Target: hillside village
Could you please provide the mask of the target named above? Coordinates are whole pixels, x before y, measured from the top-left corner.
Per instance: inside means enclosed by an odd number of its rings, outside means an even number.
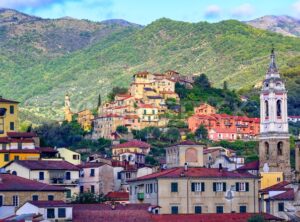
[[[215,107],[206,103],[200,103],[190,115],[185,116],[186,129],[181,131],[168,125],[171,120],[169,113],[176,115],[181,112],[180,96],[176,92],[176,83],[191,90],[198,79],[182,76],[173,70],[162,74],[140,72],[135,74],[128,90],[122,94],[117,93],[110,102],[99,103],[97,113],[87,110],[72,112],[70,95],[65,96],[65,120],[62,124],[78,124],[88,141],[107,141],[106,154],[91,151],[86,146],[75,149],[68,147],[46,147],[43,135],[29,128],[26,132],[19,132],[19,114],[17,101],[0,98],[0,168],[0,221],[83,221],[100,219],[112,221],[131,221],[131,217],[146,221],[191,221],[272,221],[299,221],[299,202],[300,140],[295,141],[295,152],[290,152],[290,139],[288,121],[295,118],[288,118],[287,109],[287,91],[276,64],[274,48],[272,49],[269,66],[267,70],[260,97],[260,118],[253,118],[222,113]],[[258,143],[257,159],[249,161],[241,150],[234,148],[234,141],[241,143],[253,142]],[[137,134],[145,129],[153,130],[145,140]],[[151,164],[147,161],[151,157],[156,157],[156,162]],[[232,148],[220,146],[226,142],[230,143]],[[295,158],[295,165],[291,167],[291,161],[293,154]],[[167,106],[170,100],[174,106]],[[153,145],[161,144],[159,148]]]

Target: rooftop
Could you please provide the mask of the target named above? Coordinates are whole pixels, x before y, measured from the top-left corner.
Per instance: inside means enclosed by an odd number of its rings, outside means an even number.
[[[15,138],[28,138],[37,137],[37,134],[33,132],[8,132],[7,135],[8,137]]]
[[[118,200],[129,201],[129,193],[127,192],[109,192],[105,197],[109,199],[110,200]]]
[[[52,201],[28,201],[28,203],[29,203],[40,208],[57,207],[72,207],[71,205],[64,202],[65,201],[58,200],[54,200]]]
[[[17,103],[15,104],[19,103],[19,102],[7,99],[4,99],[1,95],[0,98],[0,103]]]
[[[119,144],[113,147],[113,149],[116,148],[126,148],[135,147],[145,149],[147,149],[151,147],[151,145],[145,142],[137,140],[132,140],[121,144]]]
[[[13,161],[4,166],[5,167],[13,163],[19,164],[20,165],[31,170],[78,170],[80,169],[76,166],[66,161],[60,160],[59,161],[53,160],[19,160],[17,161]]]
[[[186,170],[184,170],[184,167],[177,167],[150,174],[145,176],[139,177],[136,179],[130,181],[132,181],[147,180],[159,178],[181,178],[185,177],[204,178],[220,178],[224,179],[228,178],[232,179],[239,178],[257,178],[257,177],[247,172],[242,172],[228,171],[224,169],[222,170],[217,169],[219,168],[214,168],[194,167],[190,167]]]
[[[17,176],[9,174],[0,174],[0,191],[16,191],[14,192],[21,191],[65,191],[65,188],[58,186],[49,185],[47,184],[27,179]]]
[[[106,165],[106,163],[96,162],[86,162],[88,163],[84,163],[76,166],[79,168],[95,168],[100,167],[104,165]]]
[[[237,170],[259,170],[259,160],[255,160],[257,161],[254,161],[247,163],[244,165],[238,168]]]

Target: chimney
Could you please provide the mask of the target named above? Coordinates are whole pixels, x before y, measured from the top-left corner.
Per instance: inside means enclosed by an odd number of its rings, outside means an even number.
[[[219,163],[219,171],[221,172],[223,169],[222,165],[223,164]]]
[[[188,169],[188,163],[186,161],[184,164],[184,171],[187,171]]]

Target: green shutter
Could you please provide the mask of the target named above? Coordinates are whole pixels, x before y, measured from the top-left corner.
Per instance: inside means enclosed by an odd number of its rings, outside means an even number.
[[[239,191],[239,183],[237,181],[236,186],[236,191]]]
[[[194,192],[195,192],[195,183],[191,183],[191,191]]]
[[[223,183],[223,190],[225,193],[226,189],[226,183]]]
[[[205,190],[205,183],[203,181],[201,184],[201,191],[204,192]]]
[[[213,191],[216,192],[216,183],[214,181],[213,186]]]
[[[249,189],[249,184],[250,183],[246,182],[246,190],[248,193]]]

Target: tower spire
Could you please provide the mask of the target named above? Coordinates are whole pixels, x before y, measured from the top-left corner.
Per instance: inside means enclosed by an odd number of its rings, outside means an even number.
[[[268,74],[278,74],[278,70],[275,59],[275,52],[274,45],[272,45],[271,53],[270,58],[271,59],[267,73]]]

